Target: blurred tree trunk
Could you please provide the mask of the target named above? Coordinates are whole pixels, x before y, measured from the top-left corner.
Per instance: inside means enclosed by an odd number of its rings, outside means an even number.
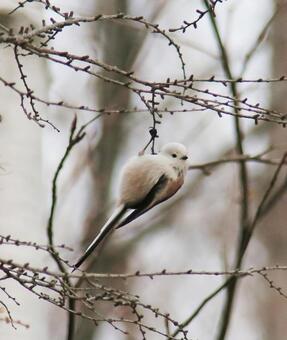
[[[106,220],[109,209],[110,203],[113,203],[110,197],[113,172],[119,153],[122,149],[127,136],[127,130],[125,130],[125,123],[127,119],[127,115],[114,114],[102,117],[102,132],[100,141],[92,152],[91,158],[94,176],[94,208],[93,215],[88,217],[83,240],[83,249],[90,243]],[[142,40],[137,36],[141,33],[134,30],[126,24],[124,25],[108,21],[98,23],[95,27],[96,42],[100,60],[108,64],[116,66],[124,70],[129,70],[132,66],[136,55],[136,51],[140,48]],[[99,108],[112,109],[128,108],[130,103],[130,92],[127,88],[99,80],[96,84],[95,91]],[[114,248],[113,252],[101,253],[99,260],[94,255],[92,271],[107,272],[119,271],[124,272],[127,257],[118,257]],[[124,13],[128,13],[128,0],[115,0],[111,1],[99,0],[97,3],[97,13],[112,14],[120,12]],[[97,329],[94,324],[89,321],[81,320],[78,329],[76,339],[92,340]],[[118,75],[114,75],[113,78],[124,82],[124,78]],[[102,72],[103,76],[112,77],[111,73]]]
[[[287,253],[286,245],[287,241],[286,225],[287,217],[286,209],[287,203],[287,196],[285,192],[278,202],[266,217],[263,222],[258,231],[259,237],[265,246],[269,256],[268,264],[281,264],[286,263]],[[261,326],[266,339],[280,340],[285,337],[286,331],[287,309],[286,300],[281,296],[272,290],[265,289],[264,292],[266,294],[264,302],[264,308],[262,308],[262,301],[259,302],[260,308],[258,314],[262,322]],[[281,76],[287,74],[287,37],[286,33],[287,27],[287,0],[279,1],[275,0],[275,4],[280,6],[279,11],[272,26],[271,37],[271,43],[273,51],[272,67],[273,71],[273,77],[279,78]],[[287,112],[286,87],[286,82],[281,82],[270,86],[271,94],[271,109],[281,112]],[[277,124],[269,125],[271,144],[276,145],[286,145],[286,130]],[[270,278],[275,280],[276,284],[284,288],[286,280],[286,274],[278,272],[275,276],[270,274]],[[286,170],[282,172],[286,178]],[[262,187],[266,187],[267,179]],[[270,178],[270,170],[268,170],[268,177]]]

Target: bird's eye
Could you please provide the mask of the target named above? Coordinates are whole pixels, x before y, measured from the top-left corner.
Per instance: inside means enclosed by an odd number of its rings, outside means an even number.
[[[173,158],[176,158],[177,156],[174,152],[172,155]]]

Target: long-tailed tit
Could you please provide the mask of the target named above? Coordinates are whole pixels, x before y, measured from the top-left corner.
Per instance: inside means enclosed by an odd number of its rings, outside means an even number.
[[[123,226],[129,223],[146,212],[150,209],[174,195],[180,188],[183,185],[188,166],[187,163],[187,151],[184,145],[177,143],[169,143],[162,148],[159,154],[153,155],[140,155],[129,160],[122,170],[119,197],[117,207],[112,215],[101,229],[97,236],[89,246],[84,254],[74,266],[74,270],[78,268],[95,249],[104,238],[114,230]],[[131,213],[124,217],[125,214],[132,209]]]

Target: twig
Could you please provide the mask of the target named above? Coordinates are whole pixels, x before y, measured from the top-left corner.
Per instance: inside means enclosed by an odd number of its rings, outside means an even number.
[[[181,26],[177,28],[171,28],[170,27],[169,32],[176,32],[180,31],[183,33],[185,33],[188,28],[192,27],[195,29],[197,28],[198,24],[198,23],[211,9],[214,16],[215,16],[215,8],[218,3],[222,3],[224,1],[222,0],[214,0],[210,1],[210,9],[209,8],[206,10],[197,9],[196,12],[198,15],[198,17],[194,20],[190,22],[189,22],[185,20]]]
[[[200,164],[196,164],[189,167],[189,170],[200,170],[206,175],[210,175],[210,168],[216,167],[227,163],[242,162],[243,160],[246,162],[255,162],[263,164],[266,164],[274,166],[278,166],[281,162],[273,159],[263,158],[261,154],[257,154],[259,155],[250,156],[252,155],[247,155],[235,156],[227,157],[213,161],[208,162]],[[287,165],[287,164],[286,160],[283,164],[283,165]]]
[[[85,136],[85,132],[81,128],[76,134],[77,120],[76,115],[71,126],[69,142],[68,146],[56,170],[52,183],[52,202],[47,227],[47,233],[52,256],[58,266],[59,270],[65,275],[65,280],[70,287],[71,283],[67,275],[66,276],[67,272],[61,261],[58,256],[55,250],[53,238],[53,227],[54,217],[57,200],[57,181],[61,171],[70,153],[74,146],[80,142]],[[67,340],[72,340],[73,336],[74,328],[74,319],[75,317],[73,313],[69,313],[68,332],[67,336]],[[73,299],[69,299],[69,309],[73,310],[75,306],[75,302]]]
[[[286,161],[287,155],[287,151],[283,156],[270,182],[256,211],[255,216],[252,223],[251,224],[248,232],[245,236],[245,238],[242,242],[241,254],[243,255],[247,247],[254,230],[257,224],[257,223],[262,215],[263,214],[265,205],[271,193],[272,189],[273,189],[278,178],[280,172],[282,168]]]
[[[204,299],[192,314],[183,322],[182,322],[174,332],[173,335],[173,337],[177,336],[177,335],[180,331],[181,330],[190,324],[201,311],[209,301],[210,301],[216,296],[224,289],[226,288],[229,283],[229,281],[232,279],[228,279],[214,291]]]
[[[6,32],[7,33],[9,33],[9,29],[7,27],[0,23],[0,28]]]
[[[261,275],[264,279],[268,283],[270,288],[276,291],[278,294],[286,299],[287,299],[287,295],[284,291],[283,293],[282,287],[280,287],[273,283],[275,282],[269,278],[267,273],[265,272],[260,272],[259,275]]]
[[[243,62],[242,68],[240,74],[242,76],[244,74],[248,64],[251,59],[264,39],[265,35],[266,37],[267,32],[277,15],[279,10],[278,6],[276,9],[269,20],[267,22],[262,29],[256,40],[254,44],[246,55]]]
[[[61,272],[65,273],[66,271],[63,265],[59,260],[57,254],[55,250],[53,238],[53,226],[55,211],[57,200],[57,184],[58,178],[63,167],[73,147],[81,141],[85,135],[85,133],[81,131],[80,133],[75,134],[75,131],[77,122],[76,117],[73,121],[70,134],[69,143],[61,160],[57,168],[52,181],[52,201],[48,220],[47,229],[47,234],[49,242],[49,246],[51,247],[54,260],[55,260]]]
[[[248,176],[246,164],[243,159],[239,164],[239,177],[241,194],[240,215],[240,232],[238,242],[237,251],[236,268],[240,268],[241,260],[240,253],[242,241],[245,237],[249,226],[249,209],[248,186]],[[236,287],[237,280],[234,278],[228,282],[227,289],[227,295],[221,316],[221,322],[218,335],[217,340],[224,340],[231,316]],[[208,14],[221,54],[221,60],[224,71],[229,79],[233,79],[234,78],[231,71],[229,59],[225,48],[222,41],[216,21],[213,15],[209,4],[207,0],[203,0],[205,7],[210,10]],[[244,153],[242,138],[242,133],[239,118],[235,117],[234,121],[235,125],[236,141],[236,148],[239,155],[243,155]],[[235,102],[239,99],[237,91],[236,83],[230,83],[231,92]],[[237,108],[233,108],[236,115],[238,112]]]
[[[17,329],[15,325],[14,326],[14,322],[9,309],[6,304],[2,301],[0,299],[0,304],[3,306],[7,313],[9,321],[14,329],[16,330]]]

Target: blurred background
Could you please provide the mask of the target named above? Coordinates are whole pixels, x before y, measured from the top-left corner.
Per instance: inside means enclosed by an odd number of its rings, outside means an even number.
[[[135,109],[144,107],[139,97],[127,89],[35,56],[23,59],[27,80],[37,96],[53,102],[63,101],[73,106],[83,105],[108,110],[128,110],[128,112],[104,115],[87,128],[87,135],[72,151],[59,178],[54,230],[54,244],[65,244],[73,248],[73,252],[63,251],[63,257],[73,263],[93,238],[113,208],[118,187],[119,170],[128,159],[142,150],[150,138],[149,129],[153,123],[152,114]],[[239,162],[229,162],[210,169],[209,176],[196,169],[189,171],[185,185],[175,197],[124,228],[115,232],[92,260],[90,271],[119,273],[140,271],[144,272],[189,270],[228,270],[234,267],[240,230],[241,198]],[[11,89],[0,84],[0,175],[0,217],[1,235],[11,234],[13,238],[47,244],[46,228],[51,202],[51,183],[59,162],[67,147],[71,123],[76,113],[79,126],[94,117],[96,113],[37,103],[39,112],[56,126],[60,132],[47,125],[43,129],[27,119],[22,110],[19,98]],[[231,0],[218,3],[215,9],[219,33],[229,58],[229,65],[234,78],[255,79],[279,78],[287,74],[286,56],[287,52],[287,1],[265,0]],[[137,78],[157,82],[183,78],[181,65],[175,49],[160,35],[134,22],[109,20],[65,28],[49,45],[58,50],[91,57],[127,71],[133,70]],[[274,339],[283,339],[286,332],[287,308],[286,299],[268,287],[268,283],[258,276],[244,278],[238,282],[226,334],[219,338],[226,293],[222,292],[209,302],[187,328],[190,339]],[[181,142],[189,149],[191,166],[238,154],[234,117],[225,115],[221,118],[213,111],[186,111],[191,105],[169,97],[158,109],[164,111],[157,127],[156,151],[167,142]],[[224,277],[195,275],[111,281],[106,283],[139,295],[146,304],[151,304],[180,322],[186,320],[206,297],[225,281]],[[124,13],[133,16],[142,16],[149,22],[158,24],[164,29],[180,27],[184,21],[194,21],[198,16],[196,9],[205,9],[203,1],[171,0],[104,0],[68,1],[50,1],[64,12],[73,11],[75,16]],[[14,318],[28,324],[29,328],[18,326],[16,331],[7,323],[0,323],[0,339],[65,339],[67,316],[65,312],[39,299],[11,283],[8,287],[18,299],[20,306],[7,302]],[[186,73],[196,79],[227,78],[221,51],[210,19],[207,14],[198,23],[197,27],[169,34],[180,49],[186,63]],[[286,264],[286,196],[283,189],[282,194],[258,225],[247,249],[243,262],[243,268]],[[277,161],[286,149],[286,130],[278,124],[263,122],[255,125],[253,120],[240,119],[243,153],[254,156],[274,146],[270,156]],[[286,112],[286,86],[284,82],[237,83],[238,94],[253,103],[280,112]],[[17,1],[2,0],[0,4],[0,24],[17,28],[30,24],[40,28],[42,19],[59,18],[39,2],[29,2],[12,14],[7,14],[17,6]],[[252,218],[276,168],[265,163],[247,162],[248,182],[248,212]],[[132,326],[124,325],[128,335],[119,332],[106,323],[95,326],[91,321],[78,319],[74,339],[115,339],[130,340],[143,338]],[[57,268],[50,256],[28,248],[3,245],[0,249],[0,257],[39,267]],[[0,53],[0,76],[22,88],[13,51],[2,43]],[[198,82],[197,88],[231,96],[230,88],[221,84]],[[282,289],[286,289],[286,273],[277,272],[270,275]],[[100,309],[107,317],[118,313],[104,304]],[[154,327],[165,327],[148,314],[144,316]],[[160,334],[147,334],[147,339],[161,339]],[[101,70],[101,76],[111,76],[111,72]],[[113,79],[124,81],[117,73]]]

